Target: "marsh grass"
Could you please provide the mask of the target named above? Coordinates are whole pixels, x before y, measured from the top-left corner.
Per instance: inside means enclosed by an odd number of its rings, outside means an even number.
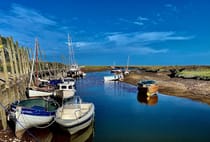
[[[201,70],[184,70],[178,73],[179,76],[192,77],[210,77],[210,69],[203,69]]]

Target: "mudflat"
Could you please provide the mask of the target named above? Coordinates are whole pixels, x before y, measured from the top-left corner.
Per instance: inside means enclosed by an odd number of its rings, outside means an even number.
[[[131,74],[125,76],[124,81],[124,82],[129,83],[135,85],[137,85],[137,82],[142,79],[156,80],[158,82],[159,88],[159,92],[163,94],[175,96],[188,98],[206,103],[210,105],[210,81],[193,79],[189,79],[176,77],[170,77],[170,73],[168,72],[157,72],[137,71],[133,71],[129,73]]]

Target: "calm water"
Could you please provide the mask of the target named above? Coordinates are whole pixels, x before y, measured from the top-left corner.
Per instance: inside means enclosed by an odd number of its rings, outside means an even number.
[[[91,73],[87,74],[86,78],[77,81],[77,95],[80,95],[83,101],[93,102],[95,105],[95,117],[94,130],[93,126],[88,128],[81,132],[73,136],[69,136],[68,134],[61,131],[54,127],[52,133],[51,131],[47,137],[48,141],[55,141],[82,142],[86,141],[91,142],[165,142],[163,141],[172,142],[210,142],[210,106],[199,102],[192,101],[189,99],[175,97],[159,94],[150,100],[148,104],[143,102],[147,100],[138,94],[136,87],[131,85],[120,82],[116,82],[104,83],[103,76],[111,74],[108,72],[100,72],[96,73]],[[44,136],[45,140],[46,136]]]
[[[153,105],[149,105],[141,102],[141,98],[138,95],[136,87],[128,84],[115,82],[108,83],[104,83],[103,76],[108,75],[110,72],[101,72],[97,73],[89,73],[86,78],[77,82],[77,94],[81,96],[84,101],[94,102],[96,110],[94,135],[93,140],[95,142],[129,142],[164,142],[162,141],[176,142],[180,141],[185,142],[210,142],[210,106],[205,104],[186,99],[159,94],[155,100]]]

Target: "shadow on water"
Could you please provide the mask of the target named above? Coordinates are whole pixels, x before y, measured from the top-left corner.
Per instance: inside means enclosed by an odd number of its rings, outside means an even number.
[[[94,133],[94,122],[92,122],[91,125],[84,129],[72,135],[69,133],[67,129],[60,128],[59,126],[55,125],[51,126],[50,128],[42,129],[33,128],[29,129],[30,133],[34,135],[37,139],[40,142],[91,142],[93,141]],[[28,140],[36,142],[36,140],[31,140],[31,138],[26,132],[21,139]]]
[[[139,91],[137,94],[137,99],[139,103],[148,105],[153,106],[151,105],[156,105],[158,102],[158,96],[159,95],[155,94],[151,96],[147,96],[147,93],[143,91]]]

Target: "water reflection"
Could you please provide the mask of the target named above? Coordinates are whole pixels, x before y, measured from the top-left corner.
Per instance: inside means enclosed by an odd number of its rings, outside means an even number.
[[[80,131],[72,135],[69,135],[71,134],[67,131],[69,130],[59,130],[57,129],[54,134],[52,140],[52,142],[56,142],[60,141],[65,142],[89,142],[93,141],[94,131],[94,122],[92,122],[87,128],[83,129]]]
[[[33,138],[27,134],[25,133],[22,139],[29,140],[32,142],[36,141],[43,142],[91,142],[93,141],[94,131],[94,122],[92,122],[87,128],[83,129],[80,131],[72,135],[66,130],[59,128],[57,125],[53,126],[49,129],[41,129],[33,128],[29,129],[31,135],[33,135]]]
[[[125,96],[130,94],[128,93],[135,92],[136,92],[137,88],[136,90],[136,87],[122,82],[116,81],[108,81],[104,82],[104,91],[106,95],[110,95],[121,96]]]
[[[115,81],[107,81],[105,82],[104,83],[104,88],[105,94],[110,95],[122,95],[123,93],[122,89],[120,88],[122,87],[120,83],[121,82]]]
[[[155,94],[151,96],[147,96],[147,94],[145,92],[139,91],[137,95],[137,100],[141,103],[149,105],[153,106],[151,105],[156,105],[158,102],[158,96],[159,95]]]

